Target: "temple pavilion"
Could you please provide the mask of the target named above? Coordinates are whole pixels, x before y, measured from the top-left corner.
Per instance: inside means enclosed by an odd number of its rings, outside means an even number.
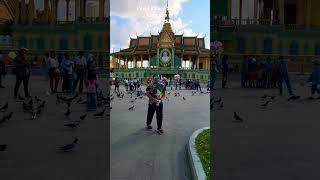
[[[205,48],[205,38],[193,37],[189,37],[182,35],[175,34],[170,23],[169,11],[167,6],[165,21],[159,35],[139,36],[136,38],[130,38],[130,43],[128,48],[112,53],[113,76],[121,79],[128,78],[140,78],[143,80],[157,76],[162,77],[173,78],[174,75],[179,74],[182,79],[200,79],[203,83],[207,81],[209,77],[210,61],[210,50]]]

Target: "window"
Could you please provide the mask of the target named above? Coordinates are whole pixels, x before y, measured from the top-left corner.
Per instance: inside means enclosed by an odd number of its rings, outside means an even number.
[[[25,48],[26,46],[26,38],[22,36],[19,38],[19,47],[21,48]]]
[[[315,50],[314,54],[317,56],[319,56],[320,54],[320,43],[317,43],[315,46]]]
[[[239,38],[238,41],[238,52],[240,53],[244,53],[245,51],[245,42],[244,38]]]
[[[289,48],[289,55],[298,55],[299,53],[299,47],[297,42],[294,41],[290,43]]]
[[[92,48],[92,39],[91,35],[87,33],[84,37],[84,42],[83,47],[84,45],[84,50],[91,50]]]
[[[63,50],[67,50],[68,48],[68,40],[64,37],[60,39],[60,49]]]
[[[44,39],[40,37],[38,39],[37,37],[36,44],[38,50],[42,50],[45,49],[44,46]]]
[[[264,40],[264,54],[272,54],[272,39],[270,37],[266,37]]]

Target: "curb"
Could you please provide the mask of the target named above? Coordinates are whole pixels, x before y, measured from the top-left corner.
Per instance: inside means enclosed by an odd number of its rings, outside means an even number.
[[[189,140],[188,147],[188,153],[190,161],[191,169],[194,180],[206,180],[206,176],[202,166],[201,161],[198,155],[195,144],[196,138],[199,134],[205,130],[210,129],[210,127],[205,127],[195,131],[191,136]]]

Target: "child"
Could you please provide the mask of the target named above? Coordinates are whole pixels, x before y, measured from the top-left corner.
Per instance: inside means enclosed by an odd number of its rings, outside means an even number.
[[[141,84],[139,82],[137,85],[137,95],[138,97],[142,95],[142,93]]]
[[[307,82],[310,83],[311,83],[311,95],[312,93],[311,97],[308,98],[313,100],[315,98],[314,96],[316,92],[320,95],[320,91],[318,88],[318,84],[320,84],[320,60],[314,60],[313,63],[314,64],[314,68]],[[316,99],[320,99],[320,96],[319,97]]]
[[[96,75],[91,74],[91,75],[88,76],[88,80],[86,80],[87,94],[87,111],[95,111],[97,108],[97,97],[96,99],[98,83],[96,79]]]

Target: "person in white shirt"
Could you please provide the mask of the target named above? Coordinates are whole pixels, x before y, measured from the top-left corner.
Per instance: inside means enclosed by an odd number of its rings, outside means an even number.
[[[56,60],[54,51],[51,51],[49,57],[47,59],[48,73],[50,80],[50,86],[52,93],[57,93],[57,88],[60,80],[60,76],[59,63],[57,59]]]

